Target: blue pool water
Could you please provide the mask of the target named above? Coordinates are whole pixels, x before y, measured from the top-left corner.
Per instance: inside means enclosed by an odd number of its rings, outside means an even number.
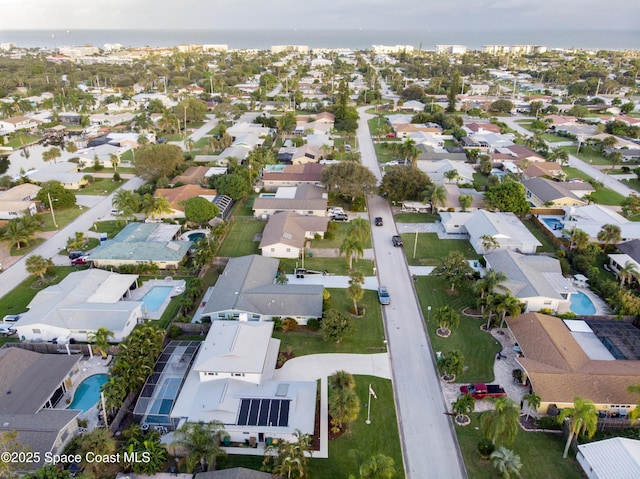
[[[596,313],[596,309],[590,298],[582,292],[578,292],[577,294],[571,294],[571,303],[570,310],[579,315],[593,315]]]
[[[161,306],[167,297],[171,292],[174,288],[171,286],[153,286],[144,296],[142,300],[145,305],[147,311],[154,312],[158,310]]]
[[[78,409],[85,412],[92,408],[98,401],[100,397],[100,392],[102,385],[108,381],[108,374],[96,374],[85,379],[79,384],[74,394],[73,400],[67,409]]]
[[[555,230],[561,230],[564,226],[564,224],[559,220],[555,218],[542,218],[544,222],[548,225],[550,229]]]
[[[188,235],[189,241],[196,242],[206,237],[207,236],[203,233],[193,233]]]

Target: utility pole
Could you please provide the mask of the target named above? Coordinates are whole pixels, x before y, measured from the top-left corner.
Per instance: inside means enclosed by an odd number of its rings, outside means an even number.
[[[55,217],[54,211],[52,203],[52,199],[49,192],[47,194],[50,206],[52,217],[53,223],[55,228],[57,229],[58,227]]]

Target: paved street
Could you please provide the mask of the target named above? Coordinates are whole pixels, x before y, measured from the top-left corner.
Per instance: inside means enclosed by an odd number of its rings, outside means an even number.
[[[392,246],[391,236],[397,233],[390,206],[387,201],[377,195],[368,198],[368,209],[370,217],[381,216],[384,222],[384,226],[372,228],[372,236],[376,259],[377,272],[380,283],[388,286],[391,298],[391,305],[382,307],[392,370],[394,390],[406,476],[411,479],[434,478],[466,478],[466,473],[450,418],[444,414],[446,407],[435,366],[434,355],[429,342],[413,284],[402,248]],[[366,121],[373,116],[364,113],[365,108],[360,108],[358,136],[363,164],[371,169],[380,180],[381,175]]]

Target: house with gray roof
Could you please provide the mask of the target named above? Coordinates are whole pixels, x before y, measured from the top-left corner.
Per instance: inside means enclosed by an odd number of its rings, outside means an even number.
[[[281,258],[299,258],[307,240],[313,239],[317,235],[322,238],[327,229],[329,218],[317,216],[306,216],[293,212],[278,212],[270,217],[264,229],[259,247],[263,256]]]
[[[203,309],[202,316],[212,320],[269,321],[276,317],[292,317],[300,324],[305,324],[310,318],[320,318],[322,314],[322,299],[323,287],[319,285],[285,284],[276,284],[275,279],[278,272],[279,260],[257,255],[249,255],[230,259],[224,271],[219,277],[209,300]]]
[[[296,212],[302,215],[317,216],[326,216],[328,200],[328,194],[325,188],[315,185],[303,184],[295,187],[279,187],[275,193],[264,193],[254,200],[253,210],[255,217],[265,219],[274,214],[281,211],[291,211]]]
[[[583,197],[595,191],[592,185],[586,182],[560,182],[541,177],[536,177],[522,182],[524,187],[527,200],[535,207],[550,205],[554,207],[577,206],[582,206],[588,203]]]
[[[484,255],[488,268],[504,273],[508,278],[503,287],[525,304],[525,312],[536,312],[542,309],[549,309],[556,313],[564,313],[570,311],[570,296],[577,292],[569,280],[562,275],[560,263],[557,259],[540,255],[525,255],[507,249],[489,253]]]
[[[575,228],[579,228],[588,234],[591,242],[598,243],[603,243],[598,238],[598,234],[605,224],[619,226],[621,239],[619,243],[626,242],[636,239],[640,239],[640,222],[631,221],[612,209],[600,204],[585,205],[587,206],[565,208],[564,227],[565,231],[571,231]],[[564,235],[568,237],[569,233]]]
[[[33,217],[37,212],[37,202],[35,197],[41,188],[39,186],[29,183],[24,183],[13,187],[5,191],[0,191],[0,219],[13,219],[28,214]]]
[[[125,339],[138,322],[144,317],[143,301],[127,301],[131,290],[136,288],[138,275],[113,273],[97,269],[88,269],[71,273],[60,282],[37,293],[27,307],[27,312],[21,314],[19,319],[13,326],[20,338],[29,341],[51,341],[55,339],[58,344],[67,344],[72,340],[86,342],[88,335],[97,331],[102,326],[114,333],[112,342],[119,342]]]
[[[84,178],[85,174],[79,171],[79,165],[75,163],[64,161],[59,162],[47,165],[40,169],[28,171],[26,174],[32,181],[39,183],[43,183],[54,180],[60,182],[65,189],[78,190],[83,186],[87,184],[87,180]]]
[[[18,435],[18,441],[31,451],[40,453],[41,461],[25,465],[29,469],[35,469],[42,466],[45,453],[59,454],[78,430],[77,416],[83,411],[64,409],[54,409],[79,376],[79,362],[82,355],[58,355],[42,354],[15,347],[5,347],[0,350],[0,369],[2,376],[0,383],[0,433],[16,431]]]
[[[273,475],[269,473],[238,467],[235,468],[205,472],[196,474],[195,479],[273,479]]]
[[[193,242],[177,240],[180,233],[180,226],[176,225],[160,223],[130,223],[112,239],[104,242],[91,253],[90,258],[94,267],[102,268],[119,267],[125,265],[136,265],[146,263],[155,263],[162,269],[176,269],[185,258]]]
[[[428,175],[432,182],[436,184],[441,185],[452,183],[461,184],[470,184],[474,181],[473,177],[475,170],[471,164],[461,161],[453,161],[449,159],[445,159],[433,161],[419,159],[417,162],[417,167]],[[455,170],[458,176],[454,180],[449,180],[444,176],[450,170]]]

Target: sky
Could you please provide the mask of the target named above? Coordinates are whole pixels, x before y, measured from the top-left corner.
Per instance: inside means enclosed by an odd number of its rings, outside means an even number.
[[[383,0],[121,0],[0,0],[0,30],[29,29],[57,30],[114,29],[346,29],[389,30],[484,30],[563,29],[572,30],[594,28],[602,30],[636,30],[640,37],[640,0],[415,0],[411,2],[397,2]]]

